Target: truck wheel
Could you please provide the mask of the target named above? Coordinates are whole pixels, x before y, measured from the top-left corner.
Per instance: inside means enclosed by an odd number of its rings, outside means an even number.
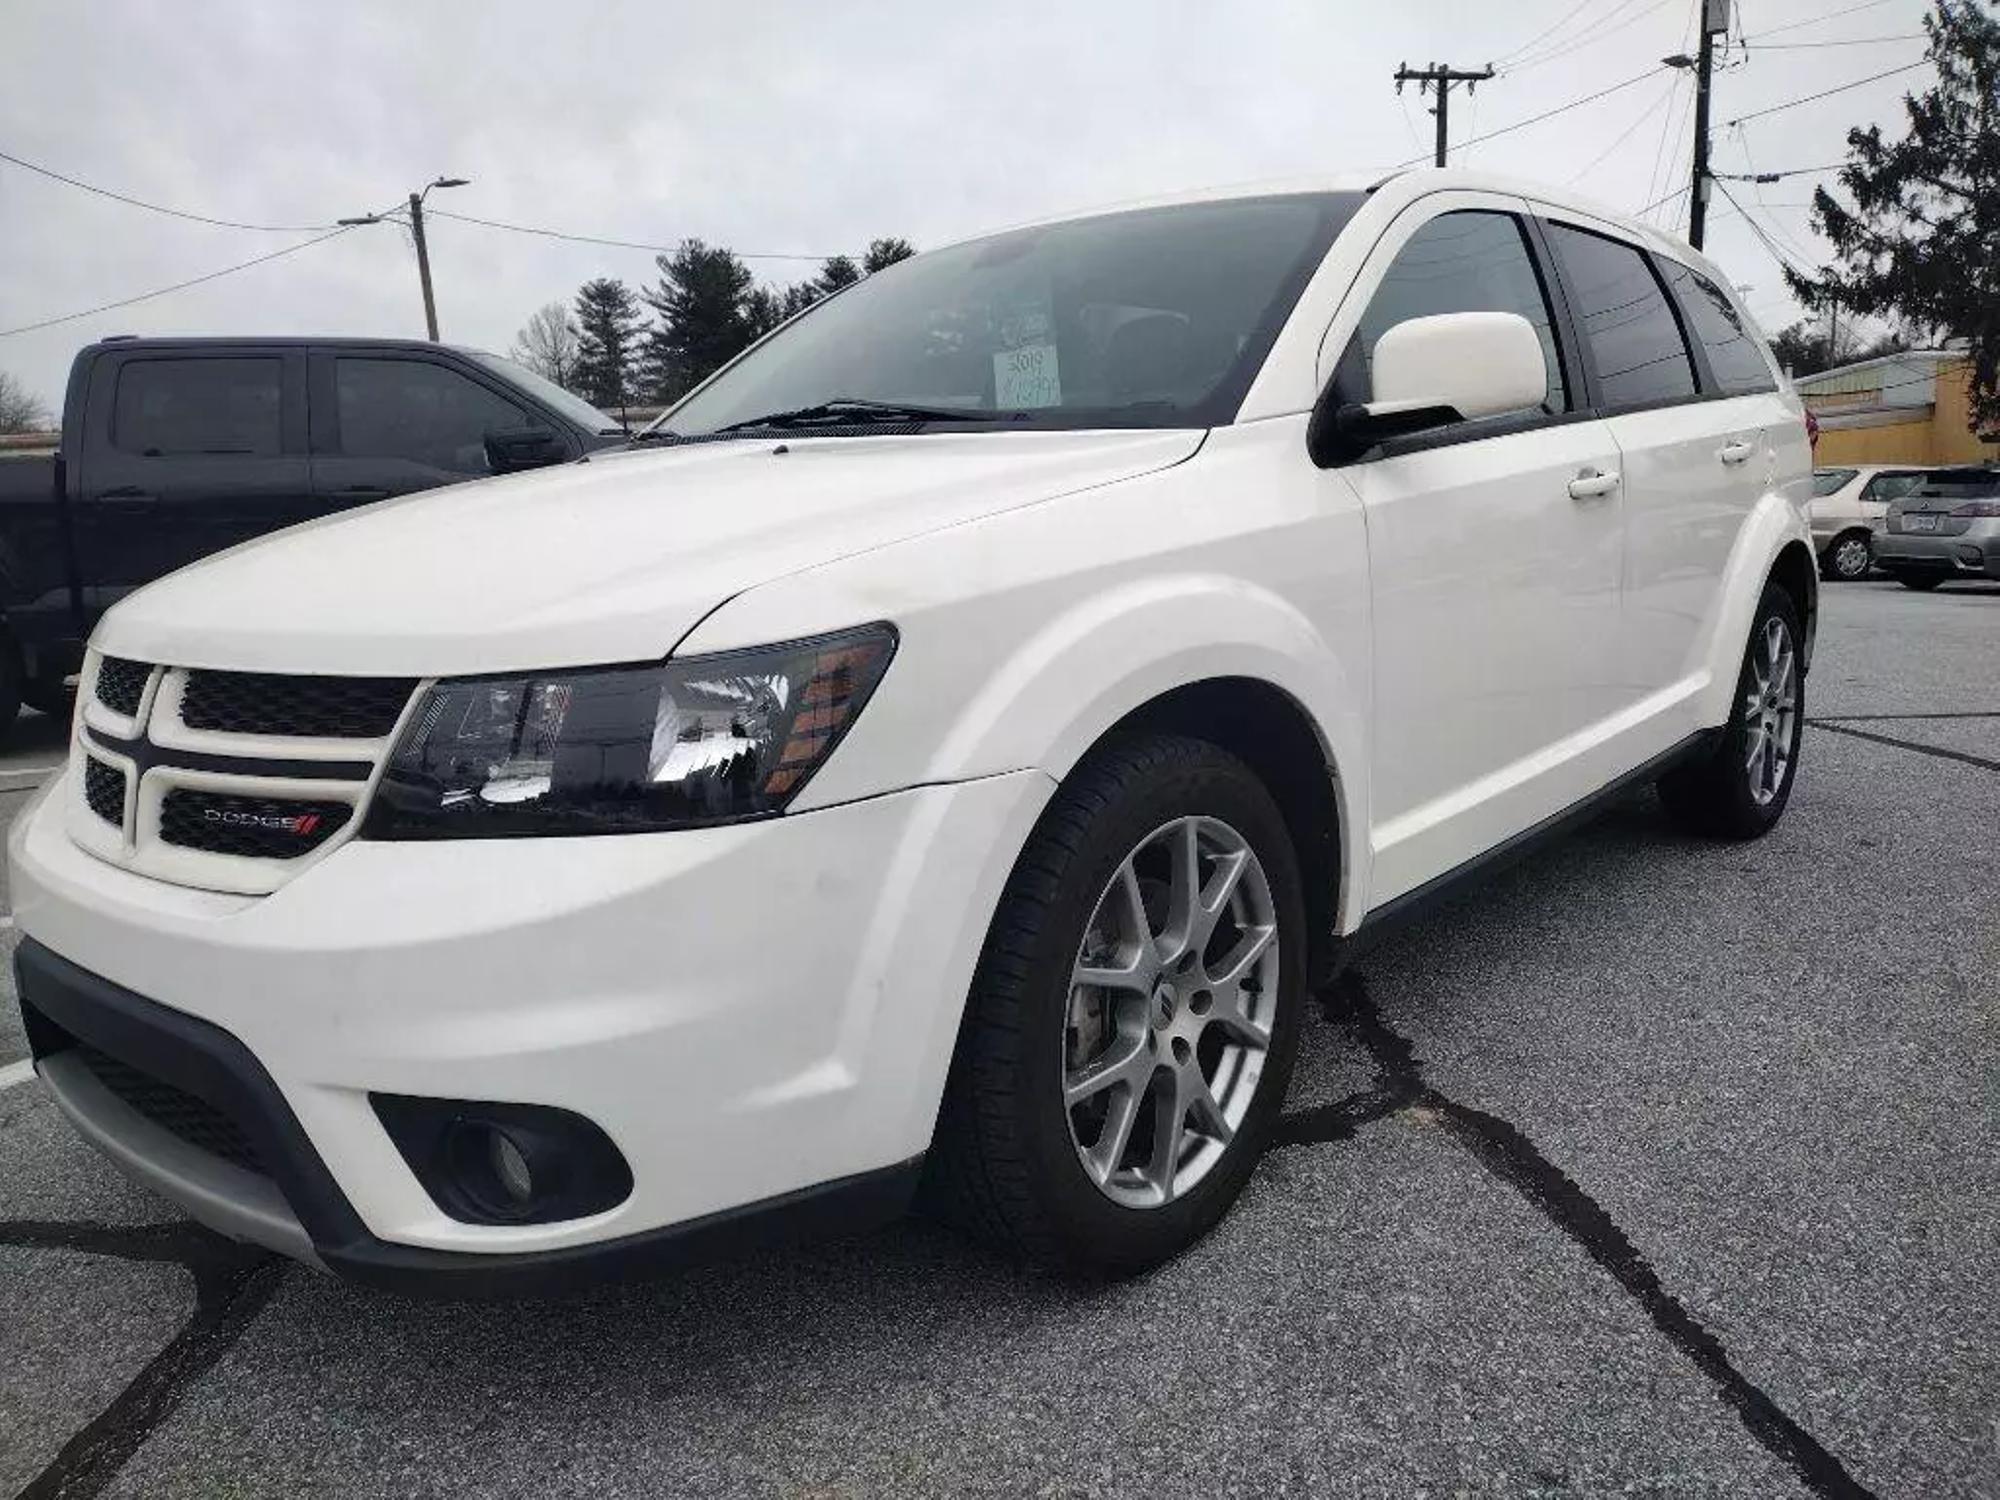
[[[20,695],[23,703],[43,714],[68,719],[74,707],[75,692],[61,682],[44,679],[28,679],[21,684]]]
[[[4,737],[12,728],[18,716],[22,703],[23,671],[21,654],[18,644],[10,635],[0,632],[0,737]]]
[[[1872,565],[1872,548],[1869,536],[1866,532],[1850,531],[1836,538],[1825,554],[1821,575],[1831,581],[1853,582],[1866,578]]]
[[[1093,1275],[1132,1273],[1160,1263],[1195,1241],[1227,1211],[1254,1168],[1282,1102],[1294,1057],[1304,990],[1304,915],[1296,857],[1283,818],[1260,781],[1237,759],[1197,739],[1159,735],[1125,739],[1088,759],[1060,788],[1019,859],[992,923],[972,987],[927,1172],[927,1201],[972,1233],[1059,1269]]]
[[[1710,837],[1739,841],[1760,837],[1774,826],[1786,807],[1795,778],[1805,712],[1805,688],[1799,653],[1801,634],[1797,608],[1789,593],[1773,581],[1765,586],[1753,623],[1730,718],[1713,752],[1660,778],[1658,790],[1671,819],[1687,831]]]

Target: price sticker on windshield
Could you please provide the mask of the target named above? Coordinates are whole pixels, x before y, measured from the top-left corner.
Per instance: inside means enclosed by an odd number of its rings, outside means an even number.
[[[994,353],[995,405],[999,410],[1058,406],[1062,401],[1056,344],[1044,343]]]

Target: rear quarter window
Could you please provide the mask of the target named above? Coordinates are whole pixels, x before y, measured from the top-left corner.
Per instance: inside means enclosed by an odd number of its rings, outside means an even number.
[[[1604,406],[1614,409],[1660,404],[1695,396],[1697,390],[1692,359],[1674,311],[1646,255],[1629,243],[1557,222],[1546,223],[1547,236],[1563,268],[1565,284],[1592,356]]]
[[[282,361],[272,357],[230,358],[148,358],[127,360],[119,370],[113,406],[112,443],[120,451],[142,456],[277,456],[281,451]]]
[[[1662,257],[1659,261],[1667,281],[1704,350],[1717,391],[1722,394],[1747,394],[1775,390],[1777,384],[1758,337],[1749,330],[1729,296],[1702,274],[1678,262]]]

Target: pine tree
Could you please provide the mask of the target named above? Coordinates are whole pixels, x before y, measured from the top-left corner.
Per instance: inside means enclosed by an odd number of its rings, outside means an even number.
[[[634,397],[633,378],[641,324],[637,300],[631,290],[615,278],[597,278],[585,283],[576,294],[574,315],[579,337],[575,373],[578,391],[595,405],[607,411],[617,411]]]
[[[1834,247],[1837,262],[1816,277],[1786,270],[1793,292],[1813,307],[1835,306],[1847,313],[1893,315],[1904,323],[1965,341],[1971,360],[1970,400],[1975,431],[2000,429],[2000,22],[1977,0],[1936,0],[1936,12],[1923,18],[1938,81],[1925,93],[1904,97],[1910,128],[1902,141],[1884,142],[1880,126],[1848,132],[1849,163],[1840,173],[1840,185],[1854,201],[1850,208],[1821,188],[1814,195],[1814,224]]]
[[[863,270],[869,275],[916,254],[915,247],[908,241],[899,237],[884,237],[872,240],[863,258]]]
[[[859,281],[862,273],[853,258],[845,255],[837,255],[826,258],[817,276],[811,284],[817,288],[820,295],[829,295]]]
[[[639,378],[648,396],[657,401],[673,401],[739,352],[753,337],[748,305],[754,282],[748,267],[732,251],[689,238],[672,254],[655,258],[662,276],[657,287],[642,294],[658,320],[645,331]]]

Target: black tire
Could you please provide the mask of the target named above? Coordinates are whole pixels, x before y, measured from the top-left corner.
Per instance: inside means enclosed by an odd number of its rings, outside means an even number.
[[[23,669],[19,646],[10,635],[0,631],[0,739],[10,732],[19,714],[22,703]]]
[[[980,1239],[1065,1272],[1094,1276],[1131,1274],[1166,1261],[1199,1238],[1227,1211],[1258,1162],[1284,1098],[1296,1049],[1305,987],[1304,909],[1296,856],[1284,819],[1263,784],[1242,762],[1204,741],[1145,734],[1109,743],[1073,771],[1044,812],[1013,871],[992,923],[974,979],[926,1171],[925,1205]],[[1261,1074],[1233,1136],[1203,1177],[1158,1207],[1134,1208],[1115,1201],[1084,1169],[1062,1094],[1074,966],[1103,892],[1129,855],[1166,824],[1193,815],[1220,820],[1249,845],[1266,877],[1277,924],[1277,997]]]
[[[1899,583],[1904,587],[1915,591],[1926,592],[1936,588],[1945,580],[1939,574],[1903,572],[1895,575]]]
[[[1729,719],[1716,745],[1708,754],[1661,777],[1656,786],[1670,818],[1685,831],[1712,838],[1740,841],[1761,837],[1774,826],[1785,810],[1795,781],[1806,708],[1805,680],[1798,652],[1802,636],[1798,607],[1788,592],[1775,582],[1767,582],[1753,619]],[[1759,682],[1759,650],[1774,625],[1781,627],[1790,653],[1794,701],[1786,727],[1776,742],[1783,745],[1784,762],[1771,795],[1760,798],[1762,770],[1749,764],[1754,731],[1749,710]]]
[[[1835,537],[1824,554],[1821,571],[1825,580],[1837,582],[1855,582],[1867,578],[1873,566],[1872,545],[1868,531],[1850,530]]]
[[[59,681],[29,679],[21,684],[20,695],[23,703],[43,714],[68,719],[74,709],[75,691]]]

